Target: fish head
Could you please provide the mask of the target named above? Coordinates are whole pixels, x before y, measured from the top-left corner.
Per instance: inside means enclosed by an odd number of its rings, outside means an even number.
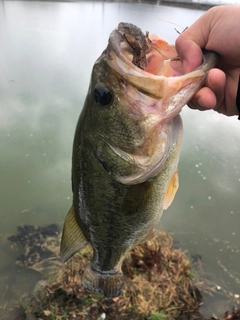
[[[172,119],[178,115],[183,107],[190,99],[202,84],[208,71],[216,62],[216,56],[213,52],[203,55],[203,64],[193,72],[184,75],[181,68],[181,64],[177,65],[177,54],[174,46],[169,44],[163,39],[156,35],[143,34],[139,28],[129,23],[121,23],[110,35],[108,45],[94,65],[86,106],[91,106],[88,117],[95,157],[104,166],[105,170],[121,183],[132,184],[137,184],[153,177],[157,174],[169,153],[172,146],[181,134],[181,128],[173,125]]]

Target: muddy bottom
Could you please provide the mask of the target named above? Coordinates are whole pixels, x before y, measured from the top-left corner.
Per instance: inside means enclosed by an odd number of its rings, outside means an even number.
[[[91,247],[87,247],[65,264],[61,263],[58,256],[60,239],[60,230],[56,224],[44,227],[32,226],[18,226],[18,234],[9,238],[12,249],[22,251],[15,261],[20,272],[26,272],[26,270],[37,273],[35,288],[32,295],[20,297],[5,308],[0,309],[0,319],[5,320],[39,320],[43,319],[49,320],[53,319],[60,320],[98,320],[103,319],[162,320],[166,319],[189,320],[209,320],[202,317],[199,308],[204,303],[201,292],[213,296],[216,292],[214,284],[205,279],[200,255],[189,257],[175,246],[175,242],[168,234],[161,232],[150,240],[136,247],[127,255],[123,265],[125,280],[123,292],[119,298],[105,299],[103,295],[86,292],[81,283],[81,276],[86,266],[91,261],[92,253]],[[218,318],[214,315],[211,319],[227,320],[240,319],[240,309],[234,308]]]

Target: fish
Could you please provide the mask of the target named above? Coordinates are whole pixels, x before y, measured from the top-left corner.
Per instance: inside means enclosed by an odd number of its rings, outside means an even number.
[[[81,281],[87,291],[103,293],[107,299],[121,295],[124,283],[122,264],[127,253],[137,245],[151,238],[163,212],[170,206],[178,188],[178,164],[183,133],[182,121],[179,114],[181,110],[203,83],[208,71],[216,64],[217,56],[212,52],[204,52],[202,65],[188,74],[183,73],[179,64],[175,47],[157,35],[144,34],[141,29],[130,23],[121,22],[110,34],[107,47],[94,64],[87,96],[77,124],[73,143],[72,164],[72,183],[73,201],[64,223],[60,251],[61,260],[65,262],[88,244],[92,245],[93,255],[91,263],[85,269]]]

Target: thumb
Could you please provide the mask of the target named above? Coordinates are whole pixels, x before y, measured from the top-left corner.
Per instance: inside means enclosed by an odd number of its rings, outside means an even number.
[[[175,44],[176,50],[181,61],[183,66],[184,73],[187,73],[192,71],[196,69],[202,62],[202,53],[201,49],[197,43],[189,39],[187,35],[181,34],[177,39]]]
[[[207,18],[208,12],[202,16],[192,25],[182,33],[179,36],[176,40],[175,45],[178,55],[183,65],[184,72],[186,73],[192,71],[198,67],[202,62],[202,53],[201,48],[205,48],[208,40],[209,30],[209,19]]]

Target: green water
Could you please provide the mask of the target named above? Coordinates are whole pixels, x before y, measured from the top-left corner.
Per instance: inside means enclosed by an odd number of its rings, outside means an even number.
[[[75,126],[87,92],[92,67],[94,62],[107,45],[108,36],[120,21],[135,23],[144,30],[159,34],[173,44],[177,34],[172,25],[157,19],[164,19],[186,27],[198,18],[204,12],[195,10],[136,4],[127,4],[85,1],[76,3],[24,1],[1,1],[0,6],[0,149],[0,201],[0,304],[3,308],[12,299],[11,288],[15,285],[18,293],[31,292],[37,275],[33,273],[18,275],[14,263],[17,253],[11,251],[7,237],[15,233],[19,224],[37,224],[62,223],[71,202],[70,166],[72,143]],[[220,303],[224,311],[240,300],[233,295],[240,295],[239,251],[240,241],[240,214],[239,210],[240,168],[239,160],[240,152],[240,123],[236,117],[228,118],[211,112],[203,113],[186,108],[182,112],[185,132],[179,168],[180,188],[173,204],[164,214],[159,227],[175,234],[183,248],[194,254],[201,254],[204,267],[213,282],[225,290],[232,292],[233,298],[231,304],[224,297],[205,301],[203,312],[208,316],[220,309]]]

